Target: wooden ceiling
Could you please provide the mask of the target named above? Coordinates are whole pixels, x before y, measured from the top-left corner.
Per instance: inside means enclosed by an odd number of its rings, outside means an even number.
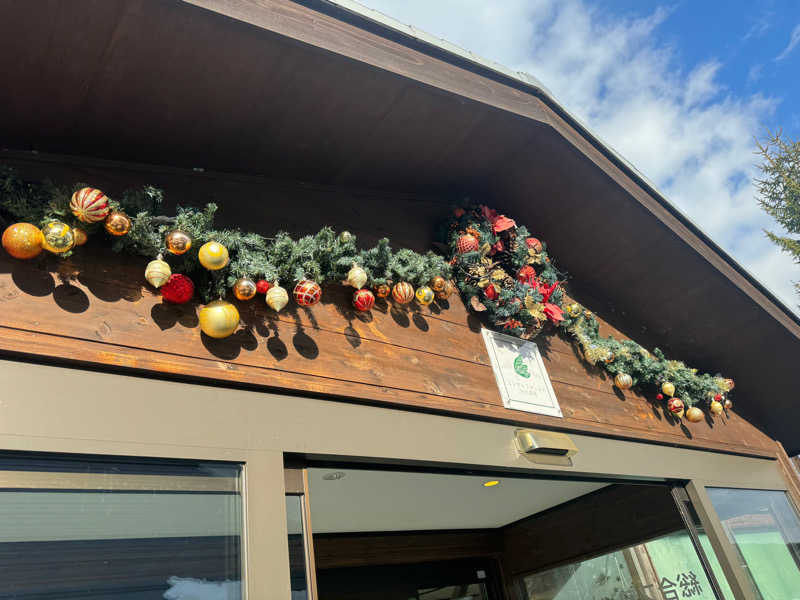
[[[39,0],[28,2],[0,0],[0,73],[0,147],[250,174],[330,185],[409,192],[455,201],[467,197],[492,203],[547,240],[561,267],[569,271],[577,294],[619,328],[646,345],[656,345],[707,370],[728,373],[737,380],[737,410],[785,444],[790,453],[800,453],[792,367],[800,353],[800,324],[762,289],[716,251],[712,243],[686,223],[541,94],[420,44],[327,6],[327,14],[288,0],[196,0],[206,9],[176,0]],[[228,201],[242,210],[249,200],[233,197]]]

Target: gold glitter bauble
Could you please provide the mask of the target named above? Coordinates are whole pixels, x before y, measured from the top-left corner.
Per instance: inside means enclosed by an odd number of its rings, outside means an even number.
[[[164,261],[160,254],[159,257],[153,261],[149,262],[145,270],[145,278],[154,288],[159,288],[168,281],[172,273],[169,264]]]
[[[722,414],[723,410],[723,405],[720,401],[713,400],[710,404],[710,412],[716,415],[718,415]]]
[[[75,244],[75,237],[71,228],[63,222],[54,221],[46,224],[42,229],[43,241],[42,248],[56,254],[64,253],[72,249]]]
[[[431,288],[435,293],[444,291],[446,286],[447,282],[444,277],[436,276],[431,280],[430,285]]]
[[[198,254],[199,261],[203,267],[209,270],[218,270],[224,268],[229,263],[229,254],[227,248],[221,244],[213,241],[206,243],[200,247]]]
[[[216,300],[203,307],[199,312],[198,316],[201,329],[208,336],[214,338],[224,338],[229,336],[234,333],[238,326],[240,318],[237,308],[232,304],[223,300]]]
[[[88,236],[87,232],[83,229],[79,227],[73,227],[73,233],[75,237],[75,246],[81,246],[85,244],[88,240]]]
[[[107,216],[105,220],[104,226],[107,232],[112,235],[117,237],[126,235],[130,231],[131,225],[131,220],[124,212],[118,211],[114,211]]]
[[[287,290],[276,283],[267,291],[265,299],[267,305],[276,312],[279,312],[288,304],[289,298]]]
[[[430,305],[433,301],[435,297],[433,290],[427,286],[422,286],[416,289],[415,295],[417,300],[421,305],[425,306]]]
[[[632,377],[626,373],[618,373],[615,377],[615,384],[619,389],[624,390],[630,389],[632,387],[633,383]]]
[[[257,291],[255,282],[247,277],[243,277],[236,281],[233,286],[233,290],[235,297],[239,300],[250,300],[255,296]]]
[[[22,222],[11,225],[4,232],[2,236],[2,247],[13,257],[19,259],[30,259],[36,257],[41,253],[43,246],[43,235],[41,230],[37,227],[31,224]]]
[[[186,233],[180,230],[173,230],[166,235],[165,242],[165,246],[169,252],[175,255],[182,255],[192,248],[192,238]]]
[[[446,280],[444,288],[440,291],[435,293],[436,298],[440,300],[447,300],[456,290],[456,285],[450,280]]]
[[[691,422],[699,422],[703,420],[704,416],[703,411],[696,407],[690,407],[686,412],[686,419]]]
[[[566,309],[567,314],[571,317],[577,317],[581,314],[582,308],[578,303],[571,303]]]

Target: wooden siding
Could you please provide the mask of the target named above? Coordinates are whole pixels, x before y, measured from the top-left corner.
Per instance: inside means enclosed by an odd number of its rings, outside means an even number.
[[[50,256],[31,262],[15,261],[3,253],[0,262],[0,349],[12,355],[43,357],[76,364],[130,369],[227,384],[240,384],[507,422],[762,456],[775,456],[775,443],[734,413],[696,424],[681,424],[639,395],[617,390],[599,370],[586,366],[568,340],[550,334],[538,340],[565,418],[544,417],[503,408],[480,332],[481,323],[456,297],[445,307],[398,309],[379,301],[370,315],[358,314],[350,308],[350,291],[338,285],[326,288],[321,304],[306,310],[292,304],[277,316],[258,300],[239,305],[244,327],[229,339],[215,341],[200,334],[194,305],[179,307],[167,305],[143,281],[144,258],[110,255],[106,245],[92,241],[66,261]],[[429,249],[437,223],[449,213],[449,202],[434,199],[278,182],[252,177],[235,177],[131,166],[113,166],[17,159],[12,161],[27,178],[50,176],[57,181],[90,181],[112,194],[145,181],[164,187],[171,203],[200,204],[212,200],[221,203],[221,224],[256,223],[265,234],[281,227],[302,235],[326,224],[353,230],[365,244],[389,234],[397,245],[423,250]],[[604,323],[605,333],[619,333]]]

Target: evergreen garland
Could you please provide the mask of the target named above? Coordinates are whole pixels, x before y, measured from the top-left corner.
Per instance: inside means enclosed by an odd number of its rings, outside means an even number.
[[[155,187],[148,186],[124,191],[117,200],[109,200],[110,209],[123,211],[130,216],[132,224],[128,235],[112,239],[112,251],[140,255],[151,260],[162,254],[174,273],[185,273],[193,280],[204,303],[224,296],[238,278],[247,277],[292,285],[301,279],[311,279],[320,284],[341,282],[355,263],[365,270],[372,286],[390,282],[406,281],[416,286],[427,285],[435,276],[450,277],[451,268],[443,258],[431,252],[423,255],[407,249],[392,251],[388,238],[381,239],[374,248],[359,249],[355,235],[325,227],[315,234],[295,239],[285,232],[279,232],[272,238],[232,229],[216,229],[213,222],[218,206],[210,202],[203,210],[179,207],[173,217],[162,213],[163,193]],[[27,222],[41,227],[54,220],[82,228],[89,234],[103,235],[103,223],[87,224],[78,222],[71,213],[69,201],[73,193],[87,184],[77,184],[71,187],[58,187],[49,182],[33,183],[20,180],[12,168],[0,167],[0,222],[4,227],[14,222]],[[196,250],[176,257],[165,249],[165,235],[176,228],[190,235],[194,249],[211,240],[226,246],[230,256],[229,264],[219,271],[208,271],[199,264]],[[70,256],[72,250],[59,256]]]
[[[631,376],[633,385],[643,389],[655,388],[660,395],[663,383],[671,383],[675,388],[673,396],[681,399],[686,407],[725,400],[724,396],[733,389],[733,381],[718,375],[701,374],[679,361],[667,359],[658,348],[651,353],[634,341],[599,336],[599,322],[592,313],[577,303],[567,304],[562,286],[566,276],[555,267],[545,244],[532,237],[526,228],[484,206],[476,206],[468,210],[457,209],[447,231],[447,239],[452,255],[453,276],[468,306],[485,315],[493,328],[524,339],[534,338],[548,324],[570,335],[577,343],[585,360],[604,369],[612,376],[626,374]],[[478,250],[461,252],[471,241],[468,236],[478,239]]]

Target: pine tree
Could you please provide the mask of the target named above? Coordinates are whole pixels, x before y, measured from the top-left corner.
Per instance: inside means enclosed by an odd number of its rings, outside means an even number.
[[[773,232],[765,231],[766,235],[785,252],[791,254],[796,263],[800,264],[800,239],[794,236],[800,235],[800,141],[791,141],[784,139],[780,131],[774,134],[769,131],[767,139],[763,143],[757,140],[758,153],[764,161],[760,166],[763,178],[756,179],[755,183],[760,194],[759,205],[783,227],[788,235],[779,235]],[[800,294],[800,282],[795,282],[795,287]]]

